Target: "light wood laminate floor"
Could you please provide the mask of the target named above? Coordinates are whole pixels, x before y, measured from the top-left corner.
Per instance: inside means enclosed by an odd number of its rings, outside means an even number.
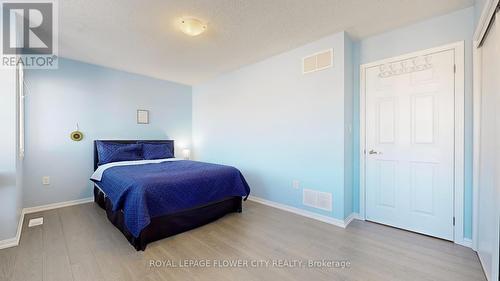
[[[355,221],[344,229],[289,213],[253,202],[244,202],[244,213],[228,215],[209,225],[150,244],[145,252],[137,252],[107,219],[104,211],[92,203],[52,210],[26,216],[19,247],[0,250],[0,281],[6,281],[88,281],[167,280],[316,280],[439,280],[466,281],[485,280],[476,254],[470,249],[445,241],[368,222]],[[347,260],[351,265],[347,268],[324,267],[320,268],[296,267],[286,268],[258,266],[250,264],[260,261],[296,260]],[[176,263],[190,259],[199,260],[239,260],[250,263],[248,267],[232,268],[200,267],[150,267],[150,261],[160,261]],[[44,226],[27,228],[28,219],[44,216]]]

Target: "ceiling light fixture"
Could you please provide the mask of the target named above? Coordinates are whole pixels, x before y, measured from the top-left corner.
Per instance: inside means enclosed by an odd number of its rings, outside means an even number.
[[[179,27],[182,32],[190,36],[195,36],[199,35],[204,32],[207,28],[207,25],[203,23],[199,20],[195,18],[181,18]]]

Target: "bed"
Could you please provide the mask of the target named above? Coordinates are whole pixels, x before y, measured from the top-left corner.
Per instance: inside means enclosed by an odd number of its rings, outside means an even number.
[[[91,178],[94,183],[94,201],[105,210],[108,218],[124,235],[135,249],[145,251],[147,244],[206,224],[216,220],[229,213],[242,212],[242,201],[248,197],[250,189],[242,174],[234,167],[173,158],[174,152],[174,142],[170,140],[95,140],[94,145],[94,173]],[[121,149],[119,158],[107,159],[109,154],[118,155],[114,149]],[[149,151],[158,157],[148,158]]]

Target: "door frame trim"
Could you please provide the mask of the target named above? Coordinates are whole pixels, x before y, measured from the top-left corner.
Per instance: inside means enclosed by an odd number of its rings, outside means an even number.
[[[472,185],[473,192],[472,215],[472,249],[477,251],[478,245],[477,246],[478,224],[479,184],[480,151],[481,121],[481,92],[482,64],[480,59],[482,54],[481,49],[475,46],[479,46],[480,45],[476,43],[473,47],[473,161],[472,168],[473,166]]]
[[[473,48],[479,48],[486,34],[492,19],[495,15],[495,12],[500,2],[499,0],[487,0],[484,5],[473,36]]]
[[[456,68],[455,81],[455,110],[454,159],[454,209],[453,211],[455,219],[453,241],[458,244],[470,247],[472,243],[466,239],[464,241],[464,229],[463,225],[464,215],[464,151],[464,129],[465,73],[464,66],[465,64],[464,41],[460,41],[451,44],[414,52],[369,63],[360,65],[360,111],[359,115],[360,121],[360,149],[359,153],[360,157],[360,192],[360,217],[366,220],[365,203],[365,176],[366,168],[365,164],[366,136],[366,124],[365,120],[366,112],[366,90],[365,86],[366,78],[366,69],[399,60],[405,60],[414,57],[442,51],[453,50],[455,55],[455,64]]]

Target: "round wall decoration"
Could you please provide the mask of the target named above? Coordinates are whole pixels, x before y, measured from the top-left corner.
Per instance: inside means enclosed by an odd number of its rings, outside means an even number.
[[[70,136],[73,141],[81,141],[83,138],[83,133],[79,131],[76,131],[72,132]]]
[[[77,142],[82,140],[84,136],[82,132],[79,129],[79,125],[80,124],[76,123],[76,130],[74,131],[70,134],[70,138],[74,141],[78,141]]]

